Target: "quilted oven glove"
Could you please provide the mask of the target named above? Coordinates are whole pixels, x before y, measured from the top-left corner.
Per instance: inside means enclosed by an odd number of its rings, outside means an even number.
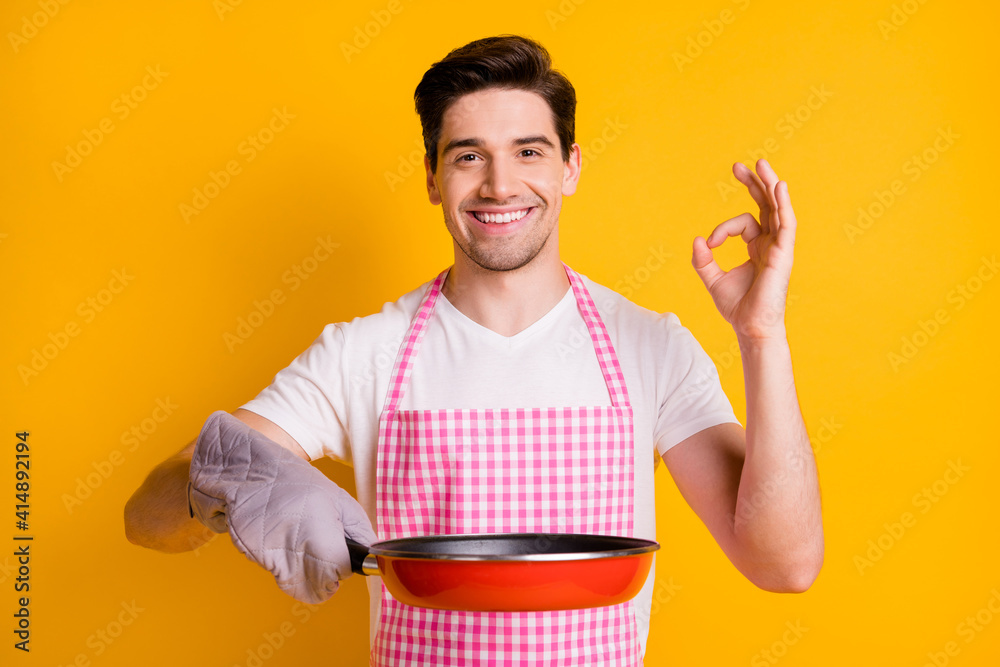
[[[352,573],[344,534],[368,546],[377,539],[364,510],[354,498],[306,461],[287,450],[227,412],[217,410],[204,424],[194,449],[189,476],[188,494],[190,514],[216,533],[228,531],[236,548],[251,560],[270,571],[281,589],[298,600],[313,604],[328,600],[339,588],[339,581]]]

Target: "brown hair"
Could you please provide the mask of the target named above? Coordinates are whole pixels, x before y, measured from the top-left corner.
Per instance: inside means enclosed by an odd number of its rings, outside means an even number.
[[[429,158],[432,172],[436,172],[437,152],[445,111],[456,101],[464,95],[491,88],[520,89],[536,93],[545,99],[552,111],[554,124],[559,138],[563,161],[569,161],[570,148],[574,142],[576,97],[574,87],[563,74],[551,68],[551,59],[546,49],[531,39],[515,35],[502,35],[477,40],[452,51],[443,59],[433,64],[416,87],[414,98],[417,113],[420,117],[426,154]]]

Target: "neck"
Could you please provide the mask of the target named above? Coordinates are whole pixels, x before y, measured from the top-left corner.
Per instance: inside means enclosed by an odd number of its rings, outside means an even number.
[[[570,284],[562,263],[557,253],[545,258],[542,252],[524,267],[511,271],[492,271],[484,269],[469,260],[460,249],[456,248],[456,260],[441,291],[459,311],[477,323],[501,335],[509,337],[522,331],[546,314],[564,297]]]

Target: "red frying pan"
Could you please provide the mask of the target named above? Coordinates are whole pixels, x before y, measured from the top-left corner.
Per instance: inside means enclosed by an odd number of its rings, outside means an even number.
[[[394,598],[410,606],[467,611],[550,611],[615,605],[632,599],[643,586],[659,544],[654,541],[626,537],[571,534],[520,533],[516,534],[453,535],[397,539],[378,542],[369,547],[347,539],[354,573],[380,576]]]

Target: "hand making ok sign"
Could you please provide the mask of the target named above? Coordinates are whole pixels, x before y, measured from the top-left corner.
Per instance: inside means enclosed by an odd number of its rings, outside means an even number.
[[[756,162],[757,175],[742,163],[734,163],[733,172],[737,179],[746,186],[759,207],[759,223],[749,211],[719,224],[706,239],[699,236],[694,240],[692,264],[709,291],[720,313],[733,327],[739,337],[753,341],[785,336],[784,315],[787,291],[793,259],[796,219],[791,205],[786,182],[780,180],[765,159]],[[746,242],[749,260],[728,271],[722,271],[711,252],[732,236],[739,236]]]

